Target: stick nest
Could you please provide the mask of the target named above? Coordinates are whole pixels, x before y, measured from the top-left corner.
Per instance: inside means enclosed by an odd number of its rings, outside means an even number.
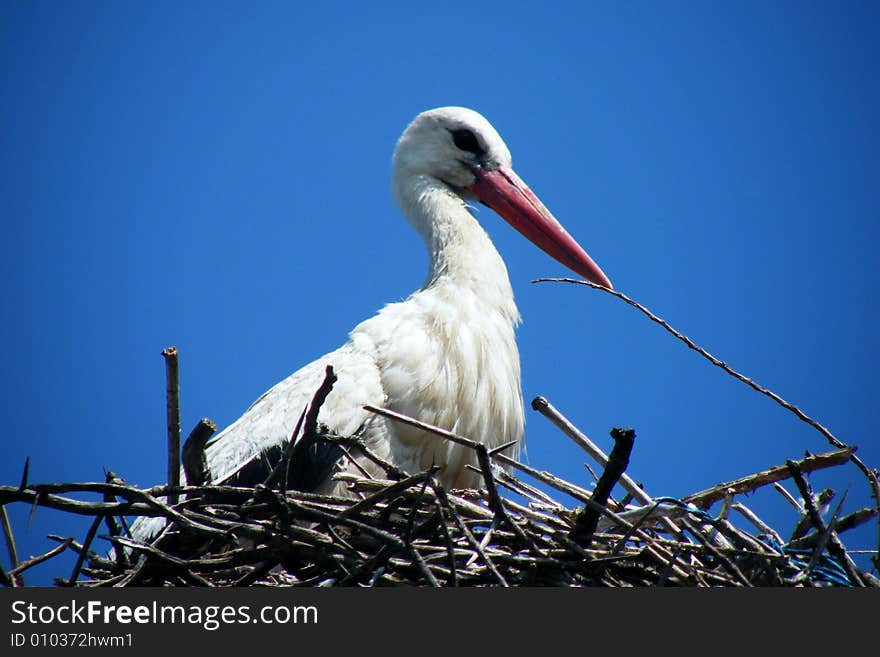
[[[73,574],[55,581],[68,586],[530,586],[804,586],[819,585],[874,586],[878,580],[856,566],[835,536],[876,516],[875,509],[863,509],[840,518],[839,508],[827,524],[821,517],[812,518],[808,503],[790,541],[783,544],[778,533],[753,516],[751,521],[763,529],[752,534],[735,527],[725,516],[742,505],[732,503],[734,495],[789,476],[807,485],[802,472],[846,463],[849,451],[839,450],[773,468],[678,500],[660,500],[634,508],[625,499],[597,504],[591,491],[520,463],[516,469],[581,503],[570,507],[492,463],[482,471],[487,486],[480,490],[443,490],[430,470],[393,481],[348,477],[352,499],[267,487],[200,486],[135,488],[110,475],[105,483],[51,484],[0,487],[0,503],[21,502],[94,518],[83,543],[71,537],[49,536],[60,545],[1,574],[6,585],[21,585],[24,571],[69,549],[78,554]],[[131,516],[161,517],[166,525],[160,536],[148,544],[135,542],[127,531]],[[99,532],[116,546],[115,556],[95,552],[92,544]],[[719,499],[725,500],[720,514],[714,517],[701,510]],[[100,501],[82,501],[69,494],[94,493]],[[593,529],[584,534],[585,515],[592,509]],[[516,493],[521,502],[498,494],[499,487]],[[165,501],[175,492],[181,499],[173,508]]]
[[[880,580],[858,565],[839,535],[880,516],[880,478],[847,445],[797,407],[717,359],[639,303],[620,293],[581,280],[556,280],[596,288],[629,304],[724,372],[777,403],[822,434],[835,450],[786,462],[678,499],[652,498],[625,473],[634,439],[633,430],[612,430],[615,447],[608,457],[542,397],[531,403],[604,468],[591,490],[544,471],[538,471],[503,454],[508,444],[489,452],[484,445],[383,408],[364,408],[474,450],[484,485],[480,490],[445,491],[438,483],[435,470],[408,475],[373,454],[355,438],[328,435],[318,424],[318,411],[336,379],[331,367],[278,462],[265,482],[252,488],[204,484],[210,475],[203,449],[215,426],[203,419],[184,444],[182,466],[190,486],[180,486],[180,429],[176,348],[166,349],[169,485],[145,489],[133,488],[109,472],[105,483],[28,484],[27,465],[20,486],[0,486],[0,515],[12,567],[0,570],[0,583],[19,587],[27,570],[72,549],[78,555],[72,573],[55,581],[64,586],[662,586],[879,586]],[[370,458],[386,474],[382,480],[345,475],[351,497],[341,498],[294,490],[287,478],[299,450],[319,449],[323,443]],[[14,501],[94,518],[83,541],[51,534],[58,545],[44,554],[19,563],[5,505]],[[854,465],[866,478],[875,505],[843,514],[846,493],[834,504],[834,491],[812,492],[806,473],[846,464]],[[800,520],[786,533],[769,526],[737,498],[770,484],[798,510]],[[127,521],[133,516],[161,518],[165,529],[150,543],[134,541]],[[94,551],[92,541],[100,534],[115,546],[109,557]],[[871,558],[874,573],[880,569],[880,531]],[[798,499],[780,484],[789,479],[797,486]],[[101,501],[82,501],[69,494],[96,494]],[[610,494],[620,487],[627,495],[618,502]],[[713,516],[707,512],[719,501],[722,507]]]

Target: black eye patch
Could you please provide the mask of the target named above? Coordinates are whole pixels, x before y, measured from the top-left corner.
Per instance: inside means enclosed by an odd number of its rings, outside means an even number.
[[[457,129],[455,130],[450,130],[455,146],[460,149],[474,154],[479,157],[485,155],[486,151],[480,144],[473,132],[467,129]]]

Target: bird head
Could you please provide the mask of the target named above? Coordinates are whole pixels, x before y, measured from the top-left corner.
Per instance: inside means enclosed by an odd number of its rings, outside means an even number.
[[[500,135],[482,115],[470,109],[461,107],[443,107],[420,113],[409,125],[399,139],[393,157],[393,187],[399,204],[407,183],[418,178],[429,178],[444,184],[464,200],[476,200],[491,208],[537,246],[570,269],[596,284],[612,289],[610,280],[583,249],[568,233],[537,197],[514,171],[510,152]]]

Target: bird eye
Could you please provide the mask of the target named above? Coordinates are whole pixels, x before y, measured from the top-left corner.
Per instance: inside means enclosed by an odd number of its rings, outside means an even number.
[[[450,130],[454,143],[459,149],[472,153],[478,156],[485,154],[485,150],[480,144],[473,132],[467,129]]]

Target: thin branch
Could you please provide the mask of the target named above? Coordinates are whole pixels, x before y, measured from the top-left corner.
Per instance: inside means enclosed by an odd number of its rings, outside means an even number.
[[[607,466],[609,458],[604,452],[553,405],[544,396],[536,396],[531,403],[532,408],[548,419],[590,456],[603,467]],[[641,487],[624,472],[620,478],[620,483],[623,488],[642,504],[650,504],[654,501]]]
[[[20,481],[19,488],[25,488],[28,484],[29,470],[29,466],[30,458],[26,457]]]
[[[815,505],[810,487],[804,476],[798,463],[789,459],[786,464],[790,471],[793,479],[799,490],[804,501],[806,511],[820,536],[827,534],[828,552],[839,561],[854,585],[862,587],[866,585],[858,573],[858,569],[852,561],[833,529],[833,520],[830,529],[826,527]]]
[[[414,559],[426,580],[432,587],[439,588],[441,586],[427,565],[416,547],[412,545],[408,545],[408,550]]]
[[[308,450],[316,449],[316,445],[322,438],[319,431],[318,416],[323,405],[338,379],[334,372],[333,366],[328,364],[325,369],[325,376],[321,384],[314,394],[306,413],[302,436],[296,441],[296,431],[291,439],[291,444],[286,451],[283,459],[284,467],[281,488],[282,492],[287,490],[291,464],[305,461],[305,455]]]
[[[866,507],[855,511],[844,516],[835,522],[833,526],[835,532],[840,534],[860,526],[874,518],[877,514],[876,509]],[[795,548],[802,548],[814,546],[819,538],[818,532],[814,531],[804,536],[789,542],[789,546]],[[857,553],[858,551],[850,549],[849,553]],[[866,551],[866,553],[873,553],[876,551]]]
[[[803,510],[801,505],[797,501],[785,488],[782,484],[778,482],[774,482],[773,486],[776,491],[800,514]]]
[[[615,443],[602,475],[594,490],[591,500],[601,507],[606,506],[609,495],[628,465],[635,438],[635,432],[631,429],[612,429],[611,434]],[[569,535],[571,539],[589,548],[601,514],[591,506],[586,506],[576,515],[575,524]]]
[[[71,575],[65,584],[74,587],[84,562],[90,546],[103,520],[103,516],[98,514],[94,519],[89,529],[83,542],[83,547],[77,558]]]
[[[592,458],[604,467],[607,466],[609,458],[604,452],[543,396],[536,396],[531,403],[532,408],[548,419],[579,446]],[[643,505],[651,505],[655,500],[625,472],[620,475],[620,484],[631,496]],[[668,530],[674,534],[680,533],[680,529],[669,518],[661,521]]]
[[[440,501],[450,512],[456,525],[471,546],[480,557],[486,566],[502,587],[508,587],[509,585],[492,560],[486,553],[450,502],[447,493],[444,488],[431,482],[432,488]]]
[[[517,461],[502,453],[493,453],[490,458],[508,466],[518,469],[555,488],[570,495],[579,501],[583,502],[591,497],[589,491],[569,483],[545,471],[539,471]],[[480,443],[427,423],[423,422],[389,409],[369,405],[365,405],[364,409],[409,425],[445,438],[451,442],[471,448],[476,452]]]
[[[280,482],[284,482],[282,487],[286,492],[287,488],[286,482],[287,474],[291,460],[290,456],[297,442],[308,408],[303,408],[297,422],[281,457],[264,481],[263,486],[270,488],[274,488]]]
[[[179,487],[180,481],[181,454],[180,449],[180,416],[179,393],[178,360],[178,351],[173,345],[163,350],[162,354],[165,360],[166,372],[166,406],[168,441],[168,484],[173,489]],[[176,505],[179,499],[177,493],[171,493],[168,498],[168,503],[172,506]]]
[[[440,525],[444,541],[446,545],[449,565],[451,576],[449,582],[450,586],[455,587],[459,586],[458,572],[455,553],[455,547],[450,530],[448,521],[444,510],[444,506],[436,495],[436,489],[435,494],[434,504],[440,519]],[[435,485],[432,478],[431,483],[433,489]]]
[[[752,583],[730,559],[712,544],[712,542],[697,525],[686,518],[682,518],[680,521],[697,539],[724,567],[729,572],[745,587],[753,587]]]
[[[370,508],[382,501],[390,499],[396,496],[405,490],[428,481],[439,468],[433,465],[429,470],[418,473],[398,482],[393,483],[380,489],[379,491],[368,497],[359,501],[339,514],[336,518],[346,518],[357,514],[365,509]]]
[[[19,582],[23,584],[21,577],[21,573],[30,568],[46,561],[65,551],[73,542],[73,538],[68,538],[61,544],[41,555],[29,559],[19,564],[8,572],[10,576],[18,578]]]
[[[817,541],[810,559],[801,574],[803,579],[807,579],[809,575],[818,562],[828,543],[833,533],[834,526],[843,504],[847,496],[847,492],[845,491],[827,527],[821,532]],[[857,576],[854,580],[851,574],[850,579],[857,583],[861,583],[861,578]]]
[[[363,440],[359,438],[351,436],[342,436],[334,434],[322,434],[322,440],[339,445],[341,447],[349,447],[357,450],[364,455],[367,459],[381,468],[389,478],[396,480],[403,479],[409,475],[386,459],[380,457],[374,452],[367,447]]]
[[[771,391],[761,386],[746,376],[731,368],[724,362],[712,355],[689,338],[675,329],[664,320],[657,316],[641,304],[633,300],[623,293],[586,281],[568,278],[540,278],[532,281],[533,283],[550,282],[561,282],[587,286],[603,291],[621,300],[640,311],[652,321],[658,324],[675,337],[686,344],[690,348],[730,375],[749,386],[758,392],[772,399],[780,405],[793,413],[800,419],[816,429],[826,437],[830,443],[839,448],[848,447],[844,443],[837,439],[828,429],[811,418],[798,408]]]
[[[19,560],[13,531],[9,519],[8,513],[4,504],[0,506],[0,522],[2,524],[6,545],[10,560],[10,569],[14,569],[19,565]]]
[[[489,455],[485,445],[478,443],[476,449],[478,458],[487,490],[490,508],[503,519],[506,524],[517,534],[520,539],[535,555],[539,557],[543,556],[542,552],[536,545],[531,537],[527,536],[520,526],[513,520],[504,507],[497,489],[492,471],[492,467]]]
[[[777,544],[782,545],[783,541],[778,533],[766,523],[750,509],[741,503],[734,503],[731,508],[739,513],[763,534],[771,537]]]
[[[208,466],[205,451],[206,445],[211,436],[216,432],[216,424],[206,418],[202,418],[192,430],[184,443],[182,454],[183,467],[187,485],[198,486],[211,482],[211,473]]]
[[[686,496],[682,500],[703,509],[707,509],[716,502],[723,499],[730,489],[735,494],[747,493],[769,484],[791,478],[791,472],[787,465],[779,465],[757,473],[732,481],[719,484],[711,488]],[[810,456],[796,462],[802,472],[810,472],[847,463],[851,455],[851,448],[845,448],[821,454]]]
[[[612,295],[640,311],[652,321],[658,324],[668,332],[715,365],[761,394],[768,397],[818,431],[834,446],[841,449],[851,449],[849,459],[860,469],[867,479],[875,501],[875,507],[880,511],[880,478],[877,471],[869,468],[855,454],[855,448],[847,445],[841,441],[827,428],[809,416],[796,406],[790,403],[777,394],[759,384],[730,367],[724,362],[712,355],[645,307],[622,293],[588,281],[568,278],[540,278],[532,281],[533,283],[548,282],[561,282],[591,287]],[[878,564],[880,564],[880,513],[878,514]]]
[[[190,584],[207,587],[213,587],[214,585],[203,577],[192,572],[187,561],[173,556],[151,545],[146,545],[121,537],[115,537],[112,541],[128,548],[149,554],[164,563],[175,568]]]
[[[114,561],[100,556],[94,552],[85,551],[87,560],[90,568],[96,568],[108,571],[112,571],[118,567],[118,564]],[[49,534],[46,538],[61,544],[66,544],[72,550],[78,554],[84,552],[83,545],[79,543],[72,537],[64,537],[54,534]],[[122,568],[128,568],[130,564],[126,561]],[[121,550],[118,552],[125,552]]]
[[[122,490],[121,496],[129,496],[142,502],[141,506],[128,501],[122,503],[88,502],[75,500],[44,492],[41,488],[45,487],[78,488],[79,486],[59,484],[55,485],[33,486],[24,490],[0,485],[0,504],[12,501],[30,502],[35,506],[43,506],[82,515],[127,514],[136,514],[148,516],[164,516],[179,522],[191,530],[209,533],[219,533],[212,528],[205,526],[191,520],[184,515],[152,496],[148,492],[129,487],[115,486],[108,484],[87,484],[87,489],[108,487]]]

